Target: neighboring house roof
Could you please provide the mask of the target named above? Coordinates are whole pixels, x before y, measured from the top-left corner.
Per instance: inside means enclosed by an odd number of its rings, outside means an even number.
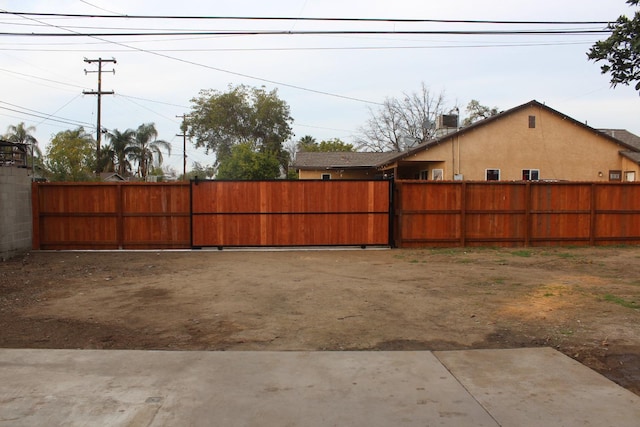
[[[374,168],[389,161],[399,154],[396,152],[388,152],[384,153],[374,152],[297,152],[294,164],[295,169],[309,170],[332,169],[341,169],[345,168],[352,169]]]
[[[626,130],[622,129],[599,129],[599,131],[606,134],[635,148],[635,151],[640,151],[640,137]]]
[[[533,107],[544,109],[551,113],[556,115],[563,119],[592,132],[599,134],[615,143],[624,147],[633,152],[640,151],[640,138],[624,130],[618,130],[612,133],[617,136],[612,136],[611,130],[597,130],[541,103],[535,100],[529,102],[505,111],[462,128],[457,131],[436,139],[430,140],[419,145],[408,151],[399,154],[390,161],[395,162],[453,138],[454,138],[478,128],[489,125],[494,122],[523,109]]]
[[[126,181],[126,179],[119,174],[114,172],[101,172],[100,175],[101,180],[104,181],[112,182],[116,181]]]
[[[640,164],[640,152],[622,151],[621,150],[620,154],[637,163]]]

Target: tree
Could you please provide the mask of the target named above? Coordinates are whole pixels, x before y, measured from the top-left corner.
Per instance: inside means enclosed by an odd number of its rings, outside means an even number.
[[[467,126],[477,121],[485,119],[496,115],[500,113],[497,107],[490,108],[490,107],[482,105],[476,100],[471,100],[467,106],[466,111],[469,115],[463,122],[463,126]]]
[[[432,94],[427,86],[423,82],[420,90],[409,94],[403,93],[403,98],[386,98],[380,108],[375,111],[370,109],[370,117],[364,126],[359,129],[360,134],[356,142],[359,147],[367,151],[383,152],[388,151],[402,151],[407,140],[424,142],[434,137],[435,131],[433,126],[438,116],[445,111],[445,98],[443,93],[436,95]]]
[[[236,144],[231,147],[229,156],[219,165],[216,177],[217,179],[240,180],[253,180],[276,179],[280,174],[280,163],[277,157],[268,152],[260,152],[256,150],[254,144],[248,142]]]
[[[276,89],[268,92],[263,88],[255,88],[242,85],[234,87],[230,85],[228,91],[223,93],[216,90],[201,90],[198,97],[191,99],[192,107],[189,117],[189,136],[195,139],[194,146],[205,147],[206,152],[212,151],[216,156],[215,166],[221,165],[231,156],[232,148],[237,145],[245,144],[244,149],[251,146],[254,151],[271,155],[278,159],[280,165],[286,168],[289,158],[282,144],[292,136],[290,110],[288,104],[279,98]]]
[[[297,145],[297,152],[353,152],[354,148],[353,145],[344,142],[338,138],[334,138],[329,140],[324,140],[319,143],[316,142],[315,138],[308,136],[301,138]]]
[[[132,167],[129,156],[133,154],[136,136],[136,132],[132,129],[128,129],[122,132],[116,129],[115,129],[107,134],[107,136],[109,143],[101,152],[105,152],[108,159],[108,163],[103,170],[110,170],[116,172],[123,177],[131,173]]]
[[[314,151],[317,146],[317,140],[313,137],[309,135],[304,135],[306,136],[301,137],[297,143],[295,149],[295,151],[301,152],[302,151],[306,152],[313,151]]]
[[[51,181],[88,181],[94,179],[94,173],[96,162],[95,154],[96,150],[96,142],[90,134],[86,133],[82,126],[74,130],[67,130],[57,133],[52,139],[46,154],[46,166],[49,171]]]
[[[635,82],[635,90],[640,91],[640,11],[636,11],[632,20],[622,14],[615,22],[609,24],[608,27],[612,32],[611,36],[604,40],[596,42],[587,53],[588,58],[594,62],[607,61],[601,68],[602,74],[610,73],[611,77],[610,81],[613,87],[619,84],[628,85]],[[627,5],[638,6],[640,0],[627,0]]]
[[[28,166],[32,167],[32,160],[36,164],[41,163],[42,152],[38,146],[38,140],[31,134],[37,130],[34,126],[25,127],[25,123],[23,121],[17,125],[11,125],[7,127],[7,133],[2,137],[7,141],[15,143],[26,144],[31,150],[31,161],[27,161]]]
[[[190,171],[186,173],[186,176],[180,176],[179,179],[182,180],[190,180],[198,178],[199,179],[209,179],[214,177],[216,172],[215,168],[211,165],[203,165],[198,162],[194,162]]]
[[[138,173],[144,180],[153,166],[161,166],[163,161],[162,149],[166,150],[169,155],[172,147],[167,141],[157,139],[158,134],[154,123],[147,123],[139,126],[136,131],[131,148],[127,155],[129,160],[136,162],[138,165]]]

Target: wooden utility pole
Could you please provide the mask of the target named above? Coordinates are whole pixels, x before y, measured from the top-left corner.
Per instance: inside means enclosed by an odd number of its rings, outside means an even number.
[[[85,74],[92,73],[98,73],[98,91],[83,91],[83,94],[88,95],[97,95],[97,133],[96,140],[97,144],[96,151],[96,174],[101,173],[100,160],[101,138],[102,129],[101,126],[101,95],[110,95],[114,94],[114,91],[102,91],[102,72],[103,74],[102,65],[104,63],[116,63],[116,59],[104,59],[100,58],[96,59],[85,59],[83,61],[89,64],[97,62],[98,64],[98,71],[87,71],[85,68]],[[115,70],[107,71],[115,74]]]
[[[182,114],[184,115],[179,115],[175,117],[179,118],[183,119],[181,128],[182,132],[182,134],[178,134],[175,136],[179,136],[183,137],[183,180],[187,181],[186,180],[186,165],[187,161],[186,146],[187,131],[186,120],[189,116]]]

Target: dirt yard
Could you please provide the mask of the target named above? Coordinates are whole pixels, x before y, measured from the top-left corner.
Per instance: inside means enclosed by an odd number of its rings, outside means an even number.
[[[0,263],[0,347],[19,348],[142,349],[191,350],[334,350],[444,350],[477,348],[554,347],[640,395],[640,248],[617,248],[379,250],[287,251],[266,252],[220,251],[113,253],[52,252],[33,253]]]

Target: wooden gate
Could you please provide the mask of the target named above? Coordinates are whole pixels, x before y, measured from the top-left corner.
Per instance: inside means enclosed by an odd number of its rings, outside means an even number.
[[[191,183],[192,247],[297,246],[309,246],[342,245],[349,246],[390,245],[391,181],[195,181]]]

